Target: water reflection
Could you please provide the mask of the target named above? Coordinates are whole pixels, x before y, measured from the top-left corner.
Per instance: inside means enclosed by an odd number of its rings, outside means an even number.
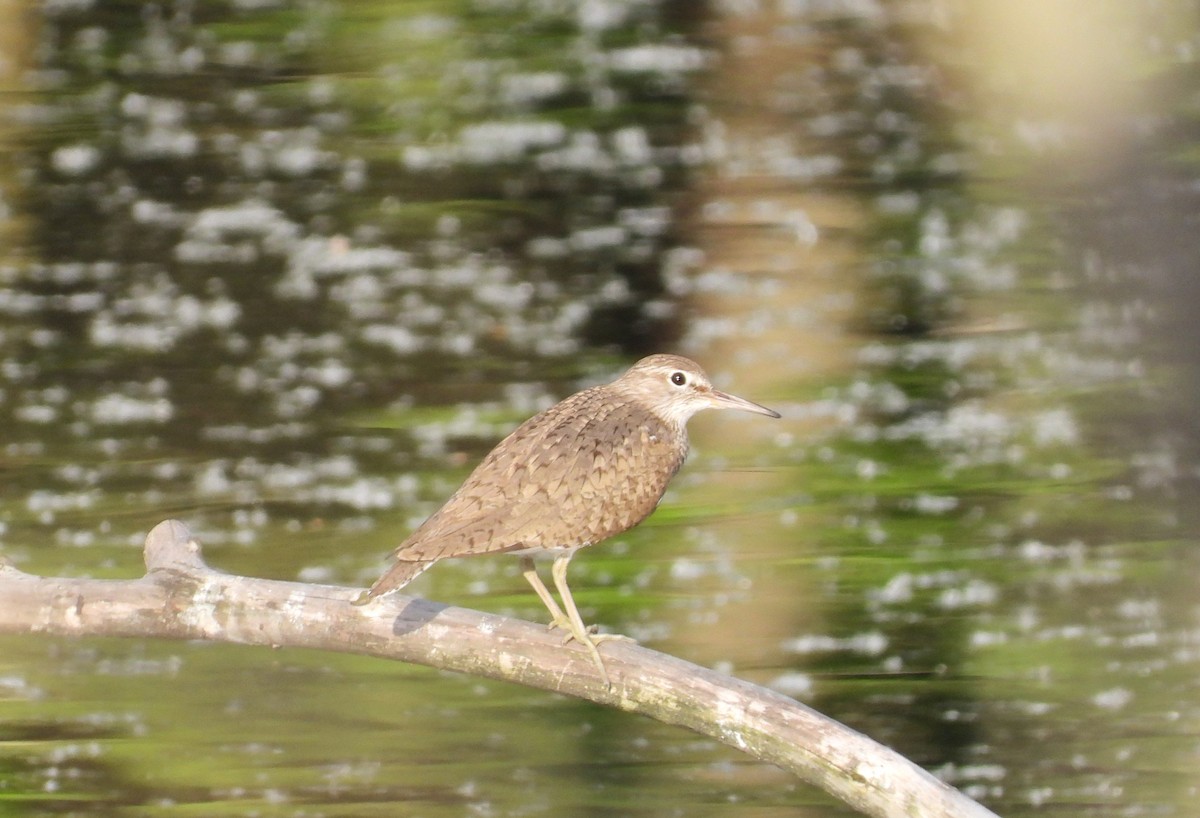
[[[1110,29],[1103,13],[1076,8],[1080,25],[1123,50],[1097,88],[1078,90],[1096,71],[1067,71],[1079,107],[1047,103],[1046,70],[981,37],[1018,26],[954,2],[722,4],[698,17],[690,4],[465,5],[375,4],[94,7],[84,4],[25,5],[5,24],[0,177],[0,406],[6,474],[0,498],[3,555],[31,572],[132,576],[142,534],[163,517],[182,516],[200,532],[213,565],[251,575],[366,584],[388,550],[451,492],[481,455],[522,418],[651,349],[675,347],[702,360],[719,383],[786,410],[782,427],[697,418],[693,457],[650,522],[577,562],[575,586],[587,619],[790,692],[906,753],[1006,815],[1056,808],[1183,813],[1195,788],[1195,455],[1186,352],[1194,188],[1183,119],[1195,26],[1168,2]],[[291,651],[274,657],[228,646],[5,638],[0,667],[0,755],[15,802],[28,812],[214,809],[236,813],[337,814],[410,802],[430,814],[613,811],[837,810],[808,789],[692,737],[572,702],[415,668]],[[540,617],[513,564],[497,559],[439,567],[414,587],[432,598]],[[1130,64],[1143,64],[1159,90],[1130,111],[1129,101]]]

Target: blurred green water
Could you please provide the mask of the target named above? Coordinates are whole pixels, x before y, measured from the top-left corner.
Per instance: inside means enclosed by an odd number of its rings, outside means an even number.
[[[393,544],[443,501],[493,442],[535,410],[655,349],[679,349],[700,359],[723,385],[785,412],[782,422],[697,417],[693,455],[654,518],[573,564],[572,582],[587,619],[682,656],[781,688],[905,753],[1006,815],[1056,810],[1187,814],[1195,789],[1197,620],[1193,450],[1185,231],[1156,244],[1157,229],[1190,225],[1186,47],[1197,28],[1165,3],[1129,36],[1146,99],[1130,111],[1099,170],[1077,112],[1022,108],[1015,91],[966,76],[978,54],[970,3],[939,21],[934,4],[695,11],[683,3],[575,6],[378,4],[20,7],[23,62],[5,75],[0,293],[5,478],[0,497],[3,554],[28,572],[135,577],[141,536],[161,518],[182,517],[201,534],[210,563],[241,574],[366,585]],[[18,814],[665,814],[837,812],[823,796],[703,740],[569,700],[361,658],[209,645],[4,637],[0,666],[0,804]],[[740,182],[766,178],[750,230],[760,243],[794,224],[773,202],[808,196],[819,237],[805,262],[726,269],[711,260],[735,231],[711,223]],[[435,598],[540,620],[545,614],[508,560],[439,565],[412,588]],[[756,47],[773,108],[712,91]],[[800,331],[825,317],[841,363],[811,375]],[[860,210],[858,219],[824,219],[819,200],[836,194]],[[767,49],[796,49],[793,62],[775,67]]]

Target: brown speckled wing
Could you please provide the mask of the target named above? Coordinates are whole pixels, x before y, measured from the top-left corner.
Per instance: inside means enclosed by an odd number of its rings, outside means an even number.
[[[592,544],[634,526],[651,513],[687,454],[686,432],[669,428],[655,415],[635,403],[612,399],[607,387],[597,387],[575,395],[521,425],[483,460],[458,491],[395,551],[397,560],[421,561],[532,548],[573,548]]]

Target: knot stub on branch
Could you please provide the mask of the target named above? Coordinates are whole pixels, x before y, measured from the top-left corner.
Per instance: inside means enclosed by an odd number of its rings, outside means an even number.
[[[147,535],[144,548],[144,558],[147,571],[171,570],[195,573],[199,571],[209,570],[202,558],[200,543],[184,523],[178,520],[168,519],[155,526]]]

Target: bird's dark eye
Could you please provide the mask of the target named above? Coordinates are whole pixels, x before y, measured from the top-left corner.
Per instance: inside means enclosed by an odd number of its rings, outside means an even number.
[[[677,386],[684,386],[687,382],[687,377],[683,372],[677,371],[670,375],[670,381]]]

